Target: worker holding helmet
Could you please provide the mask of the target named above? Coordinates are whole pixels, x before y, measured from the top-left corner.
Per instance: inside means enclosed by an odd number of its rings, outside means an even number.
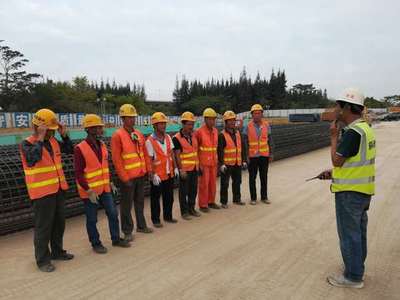
[[[177,223],[177,220],[173,218],[173,204],[174,200],[173,195],[173,191],[174,177],[179,176],[179,171],[176,166],[175,157],[173,152],[174,146],[172,139],[166,132],[167,118],[163,112],[155,112],[151,118],[151,122],[155,131],[147,138],[145,145],[148,153],[147,161],[147,168],[150,176],[151,190],[151,218],[154,226],[158,228],[163,227],[160,218],[160,198],[162,195],[163,207],[163,218],[166,223]]]
[[[74,147],[74,161],[75,171],[78,193],[84,204],[86,219],[86,226],[88,237],[94,251],[99,254],[103,254],[107,253],[107,249],[102,243],[100,239],[100,235],[97,229],[97,212],[100,204],[104,207],[107,217],[112,242],[112,246],[123,247],[130,247],[129,241],[120,238],[118,213],[111,191],[117,189],[111,181],[110,183],[110,177],[108,161],[108,151],[106,146],[102,140],[104,124],[99,116],[92,114],[86,114],[83,119],[83,126],[87,134],[87,138]]]
[[[223,131],[219,134],[218,143],[218,157],[220,168],[220,199],[222,208],[228,208],[228,195],[229,179],[232,178],[232,185],[233,203],[237,205],[244,205],[245,203],[241,201],[241,176],[242,168],[246,168],[247,164],[245,154],[242,150],[242,140],[240,132],[236,128],[236,114],[232,111],[226,111],[223,116],[225,127]]]
[[[331,144],[331,160],[334,168],[323,172],[318,177],[322,179],[332,179],[331,190],[335,195],[335,199],[337,226],[341,252],[344,264],[344,271],[340,274],[331,275],[327,279],[330,284],[340,287],[363,288],[363,278],[367,253],[367,231],[368,217],[367,212],[370,206],[371,198],[375,192],[375,171],[376,141],[374,131],[362,117],[364,106],[364,96],[358,89],[350,88],[345,90],[342,96],[337,99],[335,109],[336,119],[330,126]],[[339,139],[339,123],[344,124],[340,141]]]
[[[44,272],[51,272],[55,270],[55,266],[51,262],[51,260],[71,260],[74,256],[63,249],[63,239],[65,227],[65,192],[68,188],[62,165],[61,153],[72,154],[73,150],[73,146],[71,141],[68,136],[66,127],[58,122],[55,113],[48,109],[41,109],[34,114],[32,122],[34,131],[32,135],[25,139],[20,146],[20,153],[25,176],[25,180],[29,197],[32,202],[34,217],[34,245],[36,262],[39,269]],[[57,130],[62,139],[62,142],[58,141],[54,136]]]
[[[142,133],[138,129],[134,128],[138,114],[134,106],[130,104],[123,104],[119,110],[119,115],[124,125],[113,133],[111,140],[111,146],[112,160],[121,183],[120,187],[122,199],[120,205],[121,227],[125,239],[129,241],[133,241],[133,235],[134,225],[131,212],[133,203],[135,212],[137,232],[148,233],[153,233],[152,229],[148,227],[144,215],[144,187],[147,173],[145,156],[147,155],[145,147],[145,139]]]

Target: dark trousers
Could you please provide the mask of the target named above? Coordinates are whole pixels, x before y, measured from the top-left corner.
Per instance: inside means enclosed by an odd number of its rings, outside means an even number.
[[[197,171],[195,170],[187,172],[187,176],[186,179],[180,179],[179,184],[179,198],[181,214],[183,215],[187,214],[195,208],[195,202],[197,194],[198,178]]]
[[[355,281],[361,281],[364,274],[365,265],[364,265],[367,255],[367,231],[368,217],[367,212],[370,205],[371,196],[356,192],[341,192],[335,193],[335,197],[337,225],[337,229],[340,242],[340,247],[343,260],[345,267],[344,276],[348,279]]]
[[[111,193],[102,193],[99,197],[99,204],[95,204],[91,202],[87,199],[84,200],[84,206],[86,217],[86,227],[88,235],[89,240],[93,247],[96,246],[101,245],[100,237],[99,233],[97,229],[97,212],[100,204],[105,210],[107,216],[111,238],[112,241],[116,241],[120,239],[119,230],[119,226],[118,213]]]
[[[267,192],[268,178],[269,157],[255,157],[250,159],[248,167],[249,175],[249,184],[251,200],[256,202],[257,198],[256,183],[257,172],[259,172],[260,181],[261,185],[261,200],[267,200],[268,198]]]
[[[63,238],[65,227],[65,191],[59,191],[58,193],[46,196],[32,201],[33,205],[34,219],[34,244],[36,263],[40,267],[51,262],[51,256],[57,256],[65,252],[63,249]],[[51,254],[49,248],[49,242],[51,249]]]
[[[241,166],[227,166],[225,173],[221,172],[220,177],[220,200],[221,204],[227,204],[228,202],[228,193],[229,181],[231,177],[232,179],[232,188],[233,202],[240,202],[241,200],[241,190],[240,192],[241,184]]]
[[[121,187],[120,185],[122,197],[120,205],[121,225],[122,232],[125,234],[132,234],[134,227],[134,225],[131,212],[132,208],[132,202],[134,207],[136,219],[136,224],[137,228],[142,229],[147,228],[146,221],[144,215],[144,191],[145,177],[139,177],[129,181],[129,185],[121,182]]]
[[[163,208],[163,216],[164,220],[172,220],[172,212],[174,199],[173,196],[173,182],[174,184],[173,178],[170,178],[161,182],[159,186],[156,186],[151,183],[151,218],[154,225],[160,223],[160,196],[162,196]]]

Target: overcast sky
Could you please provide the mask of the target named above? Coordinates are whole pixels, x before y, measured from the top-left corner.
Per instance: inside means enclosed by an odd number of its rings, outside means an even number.
[[[149,1],[62,0],[44,1],[22,0],[0,0],[0,39],[4,39],[8,45],[24,53],[30,61],[29,70],[54,79],[68,80],[77,75],[85,75],[91,80],[110,79],[122,83],[135,82],[144,84],[149,99],[171,100],[176,76],[186,75],[188,79],[228,78],[231,74],[237,78],[244,65],[253,79],[258,71],[268,78],[272,69],[285,69],[289,86],[298,83],[314,83],[317,87],[328,90],[328,96],[332,98],[338,96],[343,88],[351,86],[359,87],[367,95],[377,97],[400,93],[400,0],[328,1],[323,0],[305,1],[272,0],[254,1],[205,1]]]

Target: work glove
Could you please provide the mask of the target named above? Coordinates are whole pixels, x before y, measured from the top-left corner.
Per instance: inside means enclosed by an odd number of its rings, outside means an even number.
[[[111,190],[114,196],[117,196],[119,192],[118,188],[117,188],[113,182],[110,183]]]
[[[181,170],[180,173],[180,179],[185,180],[187,177],[187,172],[183,170]]]
[[[89,201],[94,204],[98,204],[98,200],[99,198],[98,196],[93,190],[89,189],[88,191],[87,189],[88,198],[89,196]]]
[[[154,186],[159,186],[161,182],[161,181],[160,177],[156,174],[154,174],[152,180]]]
[[[174,170],[174,176],[178,178],[180,174],[179,170],[180,169],[176,168]]]
[[[222,166],[221,164],[220,171],[220,172],[225,174],[226,170],[227,170],[227,166],[223,164]]]
[[[247,170],[248,166],[247,162],[243,162],[242,165],[242,170]]]

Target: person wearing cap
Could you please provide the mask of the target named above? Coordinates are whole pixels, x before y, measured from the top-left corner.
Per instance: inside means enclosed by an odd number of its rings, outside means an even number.
[[[362,117],[365,96],[357,89],[351,88],[345,90],[342,96],[337,100],[335,109],[336,121],[332,122],[330,129],[331,141],[331,161],[334,169],[324,171],[319,175],[319,179],[332,179],[331,192],[335,194],[335,199],[337,226],[341,252],[344,264],[344,273],[330,275],[327,279],[330,284],[339,287],[362,288],[364,284],[363,279],[367,254],[367,231],[368,217],[367,212],[370,205],[371,199],[375,192],[375,171],[376,141],[374,131]],[[341,124],[345,126],[341,133],[341,139],[339,140],[340,130],[338,129]]]
[[[263,107],[259,104],[254,104],[251,108],[251,114],[252,118],[247,125],[243,127],[243,138],[246,152],[247,152],[249,176],[249,185],[251,201],[250,204],[255,205],[257,200],[256,181],[257,173],[259,172],[260,181],[261,187],[260,191],[261,197],[261,203],[270,204],[271,202],[268,197],[268,172],[269,164],[272,160],[272,148],[271,128],[269,125],[268,121],[263,119]]]
[[[111,140],[111,150],[113,163],[120,181],[120,187],[122,199],[120,205],[121,227],[125,239],[129,241],[133,241],[133,235],[134,225],[131,212],[133,203],[136,219],[136,228],[137,232],[150,233],[154,231],[147,226],[146,220],[144,214],[144,189],[147,171],[146,166],[146,161],[145,156],[147,153],[145,146],[145,139],[143,135],[139,130],[134,128],[135,122],[138,115],[134,106],[130,104],[125,104],[120,107],[119,114],[124,125],[113,133]]]
[[[170,223],[177,223],[177,220],[173,218],[173,204],[174,200],[173,193],[174,177],[179,177],[179,171],[176,165],[175,157],[173,152],[174,146],[172,139],[166,132],[167,118],[163,112],[155,112],[151,118],[151,122],[155,131],[147,138],[145,143],[148,154],[146,164],[149,174],[151,188],[150,192],[151,210],[151,218],[154,226],[158,228],[164,227],[160,219],[160,198],[162,195],[163,209],[163,217],[165,222]]]
[[[86,114],[83,119],[83,126],[87,134],[87,138],[75,146],[74,151],[74,162],[76,182],[79,196],[83,200],[86,218],[86,227],[88,236],[94,252],[101,254],[107,253],[107,249],[101,242],[99,233],[97,229],[97,212],[100,204],[104,207],[108,221],[109,229],[113,246],[122,247],[130,247],[129,241],[120,238],[118,213],[111,191],[116,192],[116,187],[110,180],[110,176],[108,162],[108,151],[106,146],[102,140],[104,124],[99,116],[92,114]]]
[[[226,111],[223,116],[225,127],[223,131],[219,134],[218,141],[218,159],[220,167],[220,199],[222,208],[228,208],[228,195],[229,179],[232,178],[232,185],[233,203],[237,205],[245,205],[245,203],[241,201],[241,175],[242,169],[247,167],[245,152],[242,149],[242,140],[240,132],[236,128],[236,114],[232,111]]]
[[[39,269],[44,272],[51,272],[55,270],[55,266],[51,262],[51,260],[71,260],[74,256],[63,249],[63,239],[65,228],[65,191],[69,188],[63,170],[61,153],[69,154],[73,154],[73,145],[68,135],[66,127],[58,122],[55,113],[48,109],[41,109],[34,114],[32,122],[34,131],[32,135],[25,139],[20,146],[20,153],[25,176],[25,180],[29,197],[33,206],[34,220],[34,247],[36,263]],[[62,143],[54,137],[56,129],[62,139]],[[50,244],[51,251],[48,249]]]
[[[212,108],[207,108],[203,111],[204,123],[202,127],[195,131],[194,135],[197,140],[198,145],[199,167],[199,173],[200,175],[198,185],[198,199],[200,210],[205,213],[209,212],[209,208],[216,209],[220,209],[220,206],[215,203],[216,189],[216,185],[218,166],[217,150],[218,142],[218,132],[215,127],[217,114]]]
[[[195,207],[196,201],[198,181],[198,172],[199,164],[197,152],[198,150],[197,140],[192,137],[195,120],[193,113],[189,112],[184,112],[181,117],[182,129],[172,138],[177,165],[179,169],[179,199],[182,218],[186,220],[190,220],[192,216],[199,217],[200,213],[196,211]]]

